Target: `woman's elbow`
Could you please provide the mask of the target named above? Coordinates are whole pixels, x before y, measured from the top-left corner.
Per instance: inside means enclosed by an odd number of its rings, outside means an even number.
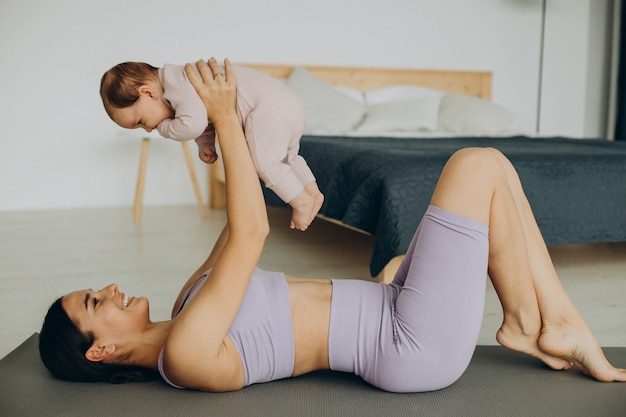
[[[264,242],[268,235],[270,231],[270,227],[267,218],[265,218],[248,224],[243,227],[237,228],[233,225],[230,226],[231,230],[231,236],[234,234],[239,234],[246,239],[253,241]]]
[[[257,229],[245,229],[231,234],[229,241],[241,248],[246,248],[245,250],[249,253],[256,253],[260,254],[263,250],[268,233],[262,227]]]
[[[258,233],[259,238],[265,241],[270,232],[270,228],[269,223],[270,222],[266,221],[264,223],[259,226]]]

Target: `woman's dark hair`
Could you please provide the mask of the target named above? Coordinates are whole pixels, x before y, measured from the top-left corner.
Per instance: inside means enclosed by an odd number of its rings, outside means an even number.
[[[119,365],[90,361],[84,356],[88,349],[92,346],[94,339],[92,334],[85,334],[73,323],[62,306],[62,296],[52,304],[47,313],[39,337],[39,350],[42,361],[48,370],[56,377],[63,380],[82,382],[104,382],[119,383],[154,380],[159,377],[159,373],[152,369],[134,366]]]
[[[158,68],[152,66],[146,63],[138,62],[124,62],[113,67],[106,72],[101,79],[100,90],[100,94],[106,111],[111,116],[112,110],[132,106],[139,98],[138,88],[153,79],[158,79]]]

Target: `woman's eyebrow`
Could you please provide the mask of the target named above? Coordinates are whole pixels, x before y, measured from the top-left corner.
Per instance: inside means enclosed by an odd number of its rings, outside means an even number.
[[[88,292],[87,292],[85,296],[84,301],[85,309],[88,310],[88,303],[90,296]]]

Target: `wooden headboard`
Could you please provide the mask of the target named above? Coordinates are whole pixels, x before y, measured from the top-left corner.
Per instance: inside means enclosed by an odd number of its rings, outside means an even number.
[[[351,67],[301,66],[314,75],[332,84],[351,88],[363,91],[395,85],[416,85],[446,92],[474,96],[489,100],[491,99],[492,72],[482,71],[423,70],[419,69],[360,68]],[[288,65],[240,64],[277,78],[287,78],[295,66]]]

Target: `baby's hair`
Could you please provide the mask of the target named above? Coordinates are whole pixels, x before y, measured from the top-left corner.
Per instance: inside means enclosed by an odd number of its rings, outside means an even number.
[[[152,66],[146,63],[138,62],[125,62],[117,65],[105,72],[101,80],[100,93],[106,111],[111,117],[111,111],[116,108],[124,108],[133,105],[139,97],[138,88],[150,81],[158,78],[158,68]]]

